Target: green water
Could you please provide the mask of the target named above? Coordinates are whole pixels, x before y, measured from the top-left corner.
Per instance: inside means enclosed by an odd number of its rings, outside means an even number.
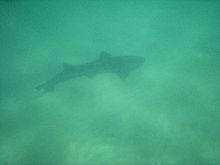
[[[176,0],[145,1],[119,0],[95,0],[91,1],[81,0],[44,1],[26,0],[0,0],[0,7],[0,150],[0,165],[220,165],[220,123],[219,119],[220,101],[220,45],[220,0],[194,0],[190,1]],[[81,64],[97,59],[101,50],[109,52],[114,56],[129,55],[142,56],[146,58],[144,65],[131,73],[125,82],[114,74],[101,74],[91,78],[83,77],[74,79],[58,85],[53,92],[42,94],[34,88],[46,81],[62,70],[62,63]]]

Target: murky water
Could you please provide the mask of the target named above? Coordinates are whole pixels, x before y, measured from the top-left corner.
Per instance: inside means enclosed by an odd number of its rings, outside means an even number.
[[[0,134],[0,164],[7,165],[140,165],[220,165],[220,136],[219,132],[220,124],[219,118],[220,102],[220,77],[220,29],[220,2],[216,0],[178,1],[173,0],[163,1],[142,1],[120,0],[107,1],[96,0],[92,1],[80,0],[47,1],[23,0],[1,0],[0,5]],[[43,93],[35,89],[36,86],[50,79],[63,70],[63,63],[77,65],[97,60],[101,51],[105,51],[115,56],[140,56],[146,59],[144,64],[130,73],[126,79],[122,79],[114,73],[99,74],[91,77],[80,77],[58,84],[53,92]]]

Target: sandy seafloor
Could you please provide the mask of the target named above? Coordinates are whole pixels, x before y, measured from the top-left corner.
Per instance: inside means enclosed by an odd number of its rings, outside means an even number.
[[[91,1],[85,0],[47,0],[43,1],[31,0],[0,0],[0,7],[0,150],[0,165],[220,165],[220,159],[220,70],[220,0],[152,0],[146,1],[142,0],[95,0]],[[99,53],[104,50],[115,56],[132,55],[145,57],[146,61],[141,67],[133,71],[126,80],[122,80],[114,74],[100,74],[92,78],[80,77],[57,85],[54,91],[46,94],[41,93],[34,88],[49,79],[62,70],[62,66],[64,62],[76,65],[99,59]]]

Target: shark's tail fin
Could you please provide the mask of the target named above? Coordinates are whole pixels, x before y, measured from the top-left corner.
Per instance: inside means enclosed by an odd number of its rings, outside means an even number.
[[[54,86],[47,83],[43,83],[43,84],[37,86],[36,89],[37,90],[41,91],[42,89],[44,93],[46,93],[54,91]]]

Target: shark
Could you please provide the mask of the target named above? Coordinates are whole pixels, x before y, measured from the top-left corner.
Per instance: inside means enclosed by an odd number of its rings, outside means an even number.
[[[56,85],[74,78],[85,76],[90,78],[93,77],[98,74],[107,73],[114,73],[119,76],[120,79],[125,80],[132,71],[138,68],[145,62],[145,58],[140,56],[113,56],[107,52],[105,51],[101,51],[98,59],[94,61],[85,63],[84,64],[74,65],[67,63],[63,63],[63,70],[47,81],[37,86],[36,89],[45,93],[53,91]]]

